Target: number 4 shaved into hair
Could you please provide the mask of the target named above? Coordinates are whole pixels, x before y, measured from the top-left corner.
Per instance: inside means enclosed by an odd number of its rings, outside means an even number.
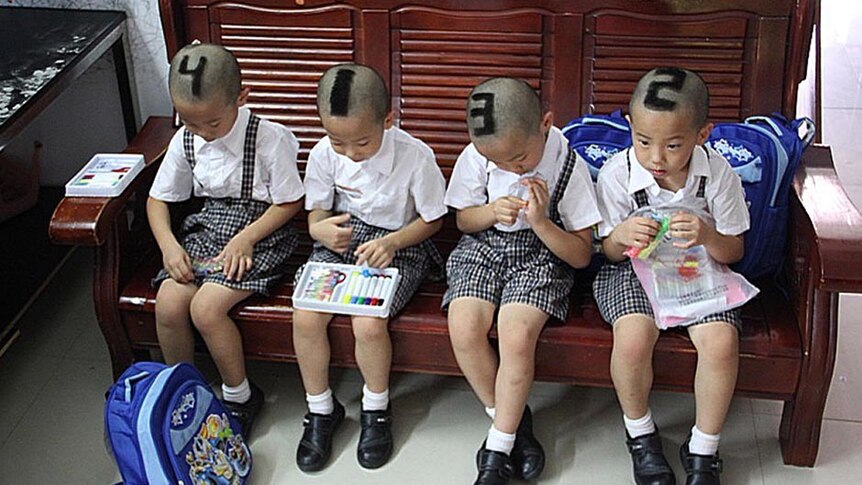
[[[193,70],[189,70],[188,67],[189,56],[184,56],[177,72],[180,74],[193,76],[192,81],[192,94],[197,97],[201,97],[201,81],[205,66],[207,62],[207,57],[200,57],[197,65]]]
[[[484,102],[483,106],[479,107],[475,107],[470,110],[470,117],[483,117],[483,123],[481,127],[476,127],[472,130],[474,136],[492,135],[496,132],[496,128],[494,116],[494,101],[495,95],[492,93],[475,93],[470,98],[475,102]]]
[[[663,89],[668,89],[677,92],[681,91],[687,77],[687,73],[677,68],[660,68],[655,71],[655,75],[667,75],[672,78],[668,81],[654,81],[649,84],[646,95],[644,99],[644,105],[649,108],[660,110],[673,110],[677,103],[671,100],[659,97],[659,91]]]

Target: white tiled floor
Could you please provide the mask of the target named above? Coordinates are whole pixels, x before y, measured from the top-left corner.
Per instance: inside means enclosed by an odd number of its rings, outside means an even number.
[[[109,484],[120,480],[103,445],[102,424],[103,392],[111,382],[108,354],[96,324],[91,301],[91,251],[79,247],[19,324],[23,335],[0,362],[0,484]],[[355,458],[361,381],[355,371],[335,371],[333,388],[348,408],[348,419],[337,437],[332,462],[324,472],[305,476],[294,465],[295,448],[300,435],[304,404],[296,366],[252,363],[249,374],[267,393],[267,405],[258,422],[252,443],[255,460],[254,484],[378,484],[409,483],[418,485],[469,483],[474,477],[473,455],[488,427],[487,419],[462,379],[397,374],[393,380],[396,452],[390,464],[374,473],[360,469]],[[838,360],[827,406],[817,467],[808,470],[782,464],[777,438],[781,407],[777,402],[739,398],[734,401],[721,444],[725,464],[724,483],[774,485],[859,483],[862,472],[862,351],[862,331],[855,324],[862,311],[862,297],[842,296]],[[618,409],[612,391],[537,383],[530,400],[536,414],[536,430],[548,453],[548,465],[540,484],[632,484]],[[862,119],[862,3],[854,0],[824,0],[824,141],[833,145],[839,171],[858,206],[862,200],[861,150],[852,144]],[[687,394],[654,393],[653,408],[664,435],[666,451],[682,477],[675,454],[693,421],[693,399]],[[202,363],[208,375],[213,376],[212,366]]]

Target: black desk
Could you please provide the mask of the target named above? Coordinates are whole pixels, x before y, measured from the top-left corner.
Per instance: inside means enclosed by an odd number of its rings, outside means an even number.
[[[31,121],[51,103],[54,99],[103,55],[109,48],[112,52],[123,111],[127,140],[131,140],[136,133],[136,122],[123,42],[125,12],[105,11],[4,7],[0,7],[0,151]]]

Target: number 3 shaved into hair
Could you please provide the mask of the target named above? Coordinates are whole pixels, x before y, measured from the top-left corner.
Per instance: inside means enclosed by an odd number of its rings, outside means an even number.
[[[493,93],[476,93],[470,97],[475,102],[484,102],[483,107],[475,107],[470,110],[470,117],[483,117],[483,123],[481,127],[475,127],[473,130],[473,136],[479,136],[490,135],[496,133],[496,127],[494,117],[494,99],[495,97]]]

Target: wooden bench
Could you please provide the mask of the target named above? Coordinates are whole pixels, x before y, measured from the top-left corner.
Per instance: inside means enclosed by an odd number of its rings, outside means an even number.
[[[638,76],[655,65],[680,65],[701,71],[711,88],[713,120],[738,120],[752,114],[777,111],[793,116],[798,84],[804,76],[817,0],[718,0],[710,2],[619,0],[570,1],[558,0],[296,0],[289,2],[273,0],[160,0],[168,57],[193,39],[224,44],[238,55],[254,113],[289,125],[301,142],[301,160],[322,133],[315,107],[316,81],[324,69],[338,62],[358,61],[373,66],[386,78],[400,126],[432,145],[447,177],[460,150],[468,143],[463,103],[470,87],[494,74],[522,77],[538,89],[560,125],[584,112],[606,112],[625,106]],[[811,147],[794,180],[789,241],[780,284],[758,280],[763,294],[745,307],[737,391],[740,395],[782,400],[785,406],[779,434],[785,463],[812,467],[817,454],[821,420],[835,360],[838,292],[862,289],[862,218],[846,196],[836,176],[828,146]],[[151,117],[126,151],[145,154],[148,166],[123,195],[110,199],[67,198],[58,205],[49,231],[57,243],[96,246],[94,298],[99,324],[109,348],[115,374],[157,347],[154,319],[155,290],[148,284],[161,262],[143,211],[147,192],[174,127],[169,118]],[[537,353],[536,379],[581,385],[610,387],[609,362],[613,334],[599,316],[590,291],[590,275],[583,272],[572,295],[568,319],[551,324],[542,332]],[[394,370],[456,375],[460,373],[450,347],[445,314],[439,308],[444,285],[427,283],[391,324]],[[231,312],[240,328],[247,358],[295,362],[291,333],[291,273],[269,299],[254,295]],[[695,350],[684,333],[665,332],[655,351],[655,388],[691,392],[696,360]],[[338,317],[330,327],[333,366],[356,366],[348,318]],[[445,228],[435,239],[446,252],[459,236],[450,215]],[[292,261],[298,265],[310,251],[307,234]]]

